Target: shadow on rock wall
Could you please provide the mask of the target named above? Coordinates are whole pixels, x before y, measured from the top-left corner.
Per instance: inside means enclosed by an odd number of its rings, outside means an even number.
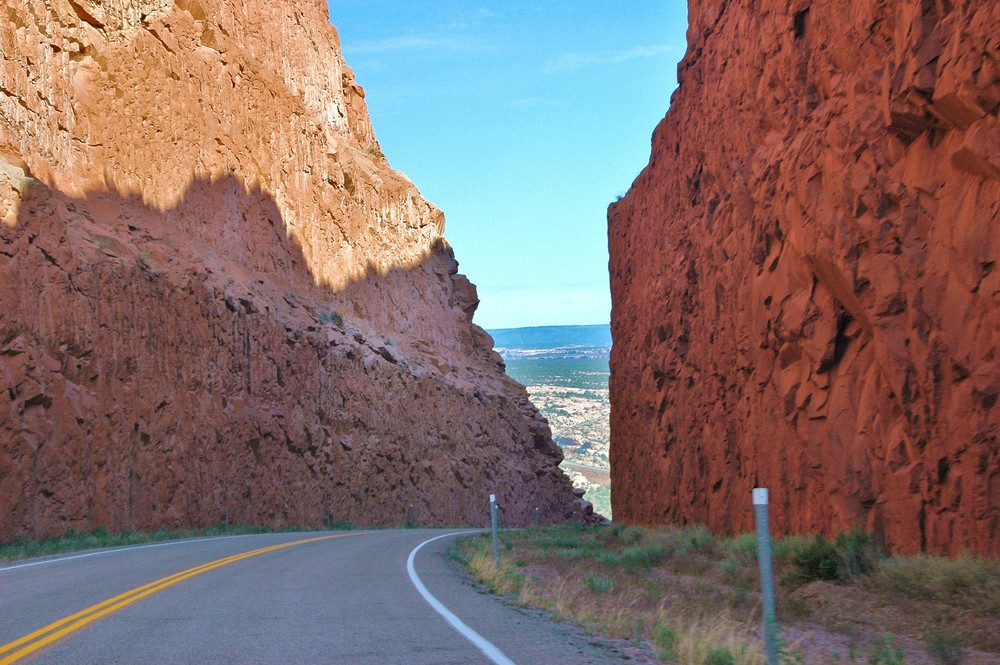
[[[37,537],[101,525],[114,530],[204,526],[222,521],[227,510],[231,521],[249,524],[318,525],[329,519],[372,525],[398,525],[408,518],[423,525],[484,524],[486,494],[498,493],[509,525],[533,520],[536,505],[548,521],[563,519],[578,507],[568,480],[557,467],[562,455],[522,388],[504,376],[488,336],[469,322],[477,299],[442,241],[416,266],[382,275],[375,271],[338,294],[316,285],[272,198],[230,177],[195,181],[175,208],[163,213],[111,191],[76,200],[28,180],[0,182],[9,200],[19,188],[21,199],[14,223],[0,224],[0,497],[0,540],[19,534]]]

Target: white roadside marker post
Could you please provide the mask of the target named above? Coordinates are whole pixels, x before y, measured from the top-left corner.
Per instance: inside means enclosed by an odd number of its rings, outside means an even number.
[[[760,582],[762,598],[763,626],[765,645],[765,652],[767,665],[779,665],[777,628],[775,606],[772,565],[772,551],[769,530],[768,503],[768,488],[753,488],[752,493],[756,524],[758,558]]]
[[[498,532],[498,512],[495,494],[490,494],[490,505],[492,529],[492,542],[494,562],[498,569],[500,564],[499,557]]]

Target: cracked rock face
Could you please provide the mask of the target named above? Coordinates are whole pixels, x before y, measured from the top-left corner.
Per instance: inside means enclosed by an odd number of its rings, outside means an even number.
[[[724,531],[752,530],[751,487],[770,487],[772,523],[779,531],[832,533],[855,525],[874,532],[892,552],[1000,553],[1000,268],[1000,6],[992,2],[901,1],[885,2],[732,1],[720,3],[690,2],[689,44],[670,111],[654,132],[651,160],[626,197],[609,209],[614,344],[611,363],[613,509],[616,518],[639,523],[701,522]]]
[[[234,522],[307,525],[342,519],[368,525],[485,523],[487,494],[497,493],[508,524],[534,523],[536,506],[545,520],[561,520],[582,507],[558,466],[562,455],[523,387],[506,377],[489,335],[471,322],[478,298],[443,237],[443,215],[384,160],[370,123],[362,90],[341,57],[339,40],[321,2],[289,2],[24,0],[10,5],[0,19],[0,504],[0,540],[19,534],[37,537],[101,525],[112,529],[203,526],[229,518]]]

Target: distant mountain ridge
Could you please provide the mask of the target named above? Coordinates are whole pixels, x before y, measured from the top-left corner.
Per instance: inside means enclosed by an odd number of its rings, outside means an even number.
[[[546,326],[487,330],[494,340],[496,349],[551,349],[567,347],[610,347],[612,343],[610,324],[600,324],[596,325]]]

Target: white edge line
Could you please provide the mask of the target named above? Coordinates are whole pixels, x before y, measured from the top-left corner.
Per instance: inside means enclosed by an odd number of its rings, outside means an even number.
[[[220,536],[197,538],[190,538],[150,544],[129,546],[99,550],[82,554],[46,559],[4,567],[0,567],[0,573],[17,569],[97,556],[136,550],[168,546],[230,538],[245,538],[270,534],[263,533],[261,534],[247,534],[227,536]]]
[[[411,581],[421,595],[455,630],[472,643],[497,665],[516,665],[502,651],[463,622],[429,592],[416,573],[414,565],[415,554],[425,545],[436,540],[443,538],[479,532],[480,531],[464,531],[442,535],[426,540],[415,547],[408,556],[406,567]]]

